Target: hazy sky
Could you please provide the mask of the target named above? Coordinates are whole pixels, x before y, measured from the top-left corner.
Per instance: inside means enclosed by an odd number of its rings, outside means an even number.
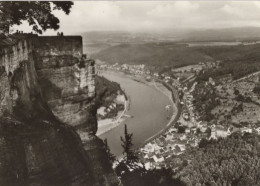
[[[70,34],[94,30],[116,30],[139,31],[157,31],[172,30],[182,28],[215,28],[232,27],[255,26],[260,26],[260,2],[254,1],[109,1],[75,1],[72,9],[70,15],[66,15],[62,12],[54,12],[60,18],[60,30],[67,34]],[[52,34],[57,32],[49,31],[45,34]],[[21,28],[26,30],[27,26],[23,25]]]

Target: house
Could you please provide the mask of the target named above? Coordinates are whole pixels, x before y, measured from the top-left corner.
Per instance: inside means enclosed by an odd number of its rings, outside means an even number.
[[[166,80],[170,80],[172,78],[169,76],[165,76],[164,80],[165,79]]]
[[[164,149],[160,149],[159,151],[161,155],[162,154],[164,153]]]
[[[252,133],[252,129],[247,127],[245,127],[241,129],[241,132],[244,133]]]
[[[170,128],[169,131],[171,133],[177,133],[178,131],[178,129],[176,128]]]
[[[185,131],[186,134],[192,133],[191,132],[190,128],[186,128]]]
[[[232,133],[232,129],[229,127],[227,130],[227,135],[231,135]]]
[[[175,150],[182,152],[186,149],[185,145],[181,144],[177,144],[179,145],[175,145]]]
[[[194,147],[198,146],[199,140],[197,139],[192,139],[194,140],[191,140],[190,144],[193,148]]]
[[[186,120],[190,119],[189,118],[188,112],[187,114],[185,111],[182,115],[182,117]]]
[[[215,85],[215,81],[210,77],[209,79],[209,83],[212,85]]]
[[[209,140],[213,139],[217,139],[216,134],[216,126],[213,124],[211,127],[211,137],[210,135]]]
[[[164,160],[164,158],[162,157],[157,156],[159,155],[154,155],[153,158],[153,160],[157,163],[163,162]]]
[[[167,134],[166,138],[164,139],[167,141],[173,139],[173,135]]]
[[[157,145],[154,145],[154,150],[159,152],[159,149],[161,149],[161,147]]]
[[[150,152],[154,152],[155,150],[155,146],[150,143],[146,144],[148,145],[145,145],[144,149],[143,147],[144,151],[145,152],[149,153]]]
[[[144,165],[146,170],[152,169],[151,168],[151,163],[150,162],[146,162],[145,165]]]
[[[109,109],[113,109],[114,108],[113,104],[109,106]]]
[[[198,128],[194,127],[190,129],[192,134],[196,134],[197,133],[197,129]]]
[[[159,74],[158,73],[154,73],[154,76],[158,78],[159,76]]]
[[[187,137],[184,133],[184,135],[182,135],[179,139],[182,141],[187,139]]]
[[[193,95],[189,94],[185,96],[188,98],[186,99],[193,99]]]
[[[206,132],[207,128],[207,126],[201,126],[200,129],[201,132],[204,133]]]
[[[129,68],[127,64],[123,64],[122,66],[121,64],[122,69],[124,70],[128,70]]]
[[[255,129],[259,136],[260,134],[260,127],[259,127]]]

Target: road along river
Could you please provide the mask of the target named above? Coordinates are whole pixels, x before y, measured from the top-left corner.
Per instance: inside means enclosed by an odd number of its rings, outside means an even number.
[[[135,148],[141,145],[148,139],[166,127],[169,122],[172,116],[176,111],[176,106],[171,106],[169,110],[166,110],[166,105],[172,105],[173,103],[170,98],[151,83],[151,86],[134,80],[127,76],[122,73],[114,72],[102,72],[101,75],[110,80],[119,83],[121,87],[125,92],[130,99],[130,109],[125,113],[134,117],[128,118],[124,121],[118,126],[107,132],[99,136],[102,139],[107,139],[112,153],[116,155],[120,155],[123,150],[121,144],[120,136],[124,136],[124,124],[127,124],[128,132],[133,134],[133,143]]]

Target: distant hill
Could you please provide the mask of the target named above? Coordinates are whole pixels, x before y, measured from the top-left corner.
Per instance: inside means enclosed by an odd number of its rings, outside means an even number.
[[[136,33],[119,31],[101,32],[87,32],[83,34],[85,52],[93,58],[110,63],[129,64],[144,64],[159,67],[176,67],[194,64],[201,62],[216,60],[231,61],[235,62],[238,61],[242,63],[258,63],[260,60],[260,45],[258,44],[250,45],[218,46],[205,46],[188,47],[188,43],[196,44],[200,43],[204,44],[208,42],[235,42],[239,41],[244,43],[251,42],[260,41],[260,28],[256,27],[245,27],[243,28],[233,28],[204,30],[194,29],[186,30],[182,32],[178,31],[169,31],[162,33]]]
[[[236,41],[259,40],[260,38],[260,27],[234,27],[232,28],[210,29],[194,29],[190,28],[184,29],[169,30],[162,32],[138,32],[116,31],[95,31],[82,33],[85,42],[89,43],[98,42],[134,43],[149,42],[173,41]]]
[[[180,37],[182,41],[253,41],[260,40],[260,28],[258,27],[243,27],[241,28],[234,28],[214,29],[210,29],[202,30],[200,29],[187,31],[180,35],[179,37]]]
[[[140,44],[153,42],[170,41],[175,41],[176,39],[175,35],[152,33],[140,33],[121,31],[94,31],[90,32],[82,33],[83,36],[84,52],[90,55],[91,55],[109,47],[118,45],[123,44]]]
[[[198,62],[203,61],[208,61],[214,59],[203,52],[199,51],[192,47],[186,47],[188,46],[183,44],[169,43],[147,43],[145,44],[121,44],[117,46],[110,47],[95,54],[91,57],[110,63],[129,64],[143,64],[155,66],[180,66],[198,63]]]
[[[224,46],[206,46],[189,47],[185,44],[171,43],[146,43],[144,44],[122,44],[105,49],[92,56],[93,58],[113,64],[114,63],[125,64],[143,64],[155,66],[163,66],[176,67],[188,65],[193,64],[200,62],[216,60],[231,61],[235,62],[237,61],[245,63],[256,62],[260,62],[260,44],[248,45]]]

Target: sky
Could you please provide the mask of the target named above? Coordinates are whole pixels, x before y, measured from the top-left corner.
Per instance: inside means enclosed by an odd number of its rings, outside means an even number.
[[[89,31],[125,31],[146,32],[156,31],[154,32],[177,30],[188,29],[192,28],[213,29],[235,27],[260,27],[260,1],[178,1],[74,1],[74,5],[71,10],[71,14],[67,15],[60,11],[55,11],[54,13],[60,20],[60,30],[57,30],[69,34],[74,34]],[[28,25],[24,24],[18,28],[21,30],[28,31]],[[56,31],[46,31],[46,35],[58,33]]]

